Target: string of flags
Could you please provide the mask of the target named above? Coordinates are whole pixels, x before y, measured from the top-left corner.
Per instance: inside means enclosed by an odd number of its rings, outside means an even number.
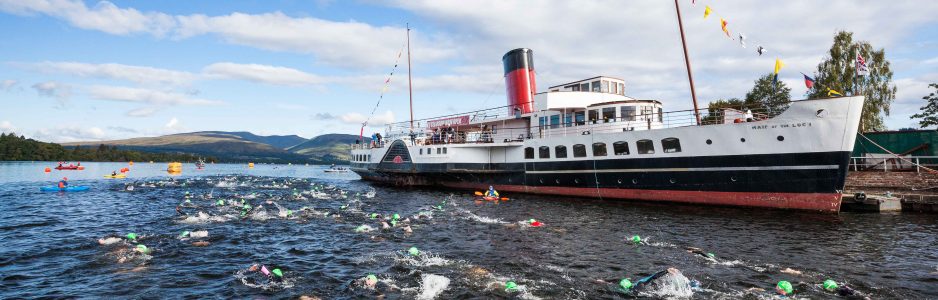
[[[747,48],[747,42],[748,37],[742,32],[738,32],[736,37],[733,36],[729,27],[729,23],[725,18],[714,11],[712,7],[708,5],[704,5],[703,15],[703,19],[708,19],[712,14],[719,18],[721,30],[727,37],[738,42],[741,48]],[[870,74],[867,62],[858,51],[856,54],[855,68],[856,67],[856,76],[866,76]],[[773,88],[777,87],[778,78],[780,71],[784,66],[783,62],[780,58],[776,57],[773,75]],[[820,87],[816,80],[805,74],[801,73],[804,77],[805,85],[807,89],[814,89]],[[752,43],[756,45],[756,53],[761,56],[769,51],[759,43]],[[841,92],[830,88],[824,87],[827,91],[828,97],[835,96],[844,96]],[[696,0],[691,0],[692,5],[696,8]]]
[[[380,93],[379,98],[375,106],[364,122],[362,124],[360,132],[360,139],[362,138],[364,129],[379,107],[384,95],[388,89],[392,78],[397,68],[401,58],[404,50],[406,46],[406,44],[401,47],[398,53],[391,71],[385,81]]]

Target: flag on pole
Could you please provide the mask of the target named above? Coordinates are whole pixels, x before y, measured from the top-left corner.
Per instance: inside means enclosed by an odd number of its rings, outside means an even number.
[[[757,52],[760,56],[766,52],[767,51],[763,46],[759,45],[757,48]]]
[[[864,76],[869,74],[869,70],[866,62],[859,52],[857,52],[856,59],[856,72],[858,76]]]
[[[696,0],[692,0],[692,5],[695,6],[696,6]]]
[[[727,26],[728,22],[725,19],[721,18],[721,23],[722,31],[727,35],[725,36],[730,37],[730,34],[727,28]]]
[[[803,74],[806,88],[811,89],[814,87],[815,81],[814,79],[803,73],[801,74]]]
[[[704,15],[704,19],[705,19],[710,15],[712,10],[710,10],[712,9],[708,6],[705,7]]]
[[[843,96],[843,94],[837,91],[832,89],[828,89],[828,93],[827,96],[830,97],[833,95],[842,96]]]
[[[777,58],[775,64],[774,72],[773,85],[773,89],[777,83],[778,79],[778,74],[781,68],[784,66],[781,60]]]

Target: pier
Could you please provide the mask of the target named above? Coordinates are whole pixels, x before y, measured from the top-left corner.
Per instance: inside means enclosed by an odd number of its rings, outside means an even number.
[[[852,171],[848,174],[841,207],[841,211],[882,211],[925,212],[938,213],[938,173],[907,171],[886,171],[882,170],[870,171]]]

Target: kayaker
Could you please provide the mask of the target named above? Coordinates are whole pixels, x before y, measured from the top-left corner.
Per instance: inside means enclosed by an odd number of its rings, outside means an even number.
[[[489,186],[489,188],[487,192],[485,193],[485,197],[499,197],[499,193],[495,190],[493,186]]]
[[[118,176],[117,175],[117,172],[116,171],[112,171],[112,172],[111,176],[114,177]]]
[[[68,187],[68,181],[67,183],[68,178],[67,177],[63,177],[63,178],[60,182],[59,180],[58,186],[60,189],[64,189]]]

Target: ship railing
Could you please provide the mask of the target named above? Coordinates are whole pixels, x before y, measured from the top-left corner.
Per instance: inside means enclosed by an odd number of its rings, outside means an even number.
[[[873,154],[871,153],[866,156],[851,157],[848,166],[849,170],[854,171],[898,172],[911,172],[913,171],[917,173],[925,171],[925,168],[932,169],[938,169],[938,156],[917,156],[884,154]]]

